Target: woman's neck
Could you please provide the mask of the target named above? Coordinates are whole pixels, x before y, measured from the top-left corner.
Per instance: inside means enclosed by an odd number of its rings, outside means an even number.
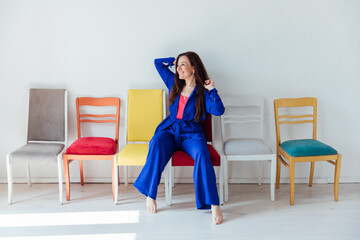
[[[191,78],[189,79],[185,79],[185,87],[190,88],[196,87],[195,86],[195,78]]]

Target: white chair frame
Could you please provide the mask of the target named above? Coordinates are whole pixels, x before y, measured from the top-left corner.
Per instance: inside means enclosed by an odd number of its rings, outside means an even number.
[[[262,154],[240,155],[229,155],[225,154],[225,144],[228,139],[225,133],[226,124],[242,124],[255,123],[259,125],[259,131],[257,139],[262,140],[263,138],[264,107],[264,98],[248,97],[226,97],[222,99],[225,107],[254,107],[259,108],[259,114],[246,115],[226,114],[226,112],[220,117],[221,127],[221,133],[222,149],[221,153],[222,163],[224,163],[224,184],[225,202],[228,202],[229,195],[229,191],[228,162],[231,161],[237,162],[246,161],[257,161],[257,171],[258,185],[261,185],[262,179],[263,165],[263,161],[270,161],[270,197],[273,202],[275,199],[275,188],[276,166],[276,154]]]

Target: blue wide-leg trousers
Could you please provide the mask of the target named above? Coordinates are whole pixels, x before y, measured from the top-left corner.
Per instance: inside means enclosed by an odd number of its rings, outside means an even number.
[[[174,152],[179,149],[189,154],[195,160],[193,176],[195,191],[196,203],[197,209],[209,209],[213,205],[219,205],[219,200],[216,183],[216,178],[213,166],[210,160],[210,157],[205,140],[196,139],[192,139],[189,133],[180,135],[182,136],[176,139],[175,135],[171,131],[165,130],[155,133],[149,144],[149,150],[146,162],[134,185],[140,192],[149,197],[156,200],[158,186],[160,182],[162,172]]]

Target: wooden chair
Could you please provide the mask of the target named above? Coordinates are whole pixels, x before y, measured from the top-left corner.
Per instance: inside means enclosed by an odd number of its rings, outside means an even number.
[[[119,121],[120,99],[115,97],[96,98],[86,97],[76,98],[77,131],[79,137],[74,143],[70,145],[63,156],[65,180],[66,186],[66,200],[70,202],[70,183],[69,164],[74,160],[79,160],[80,170],[81,185],[84,185],[83,167],[82,160],[108,160],[113,161],[114,157],[118,150],[119,130]],[[85,123],[90,123],[103,124],[114,123],[114,139],[103,137],[82,137],[82,130],[81,126]],[[81,113],[82,107],[91,106],[98,108],[102,108],[104,111],[100,114],[89,114],[88,112],[96,111],[91,109],[90,108],[86,114]],[[117,185],[117,180],[114,176],[114,169],[112,169],[112,179],[113,199],[114,197],[114,193],[115,185]],[[109,108],[115,108],[115,111]]]
[[[35,165],[39,166],[44,165],[50,165],[57,166],[58,172],[59,196],[59,201],[61,205],[63,202],[62,169],[61,157],[67,143],[67,91],[64,89],[29,89],[29,96],[28,124],[26,144],[22,147],[13,152],[8,154],[6,159],[7,165],[8,187],[8,204],[12,204],[13,186],[12,168],[14,164],[25,164],[27,172],[28,186],[31,186],[30,165]]]
[[[275,187],[276,165],[276,156],[272,151],[271,147],[266,144],[263,138],[264,108],[264,98],[248,97],[224,97],[222,100],[226,110],[224,114],[220,117],[222,138],[222,157],[224,165],[224,174],[225,200],[227,203],[229,194],[228,185],[228,162],[251,161],[256,161],[258,166],[257,168],[258,184],[261,185],[262,181],[263,164],[264,160],[270,162],[270,170],[269,174],[270,178],[270,197],[273,202],[275,199]]]
[[[292,98],[274,99],[274,105],[276,132],[277,158],[277,165],[276,186],[277,190],[279,187],[281,167],[281,163],[290,170],[290,204],[294,205],[295,171],[295,163],[302,162],[311,162],[309,184],[309,186],[312,186],[315,162],[322,161],[326,161],[335,166],[334,183],[334,198],[336,202],[338,199],[338,191],[341,162],[341,154],[331,147],[317,140],[316,141],[317,119],[317,98],[305,97],[307,98],[300,98],[290,99]],[[282,142],[280,136],[280,126],[284,124],[312,124],[312,139],[302,139],[290,140]],[[311,114],[304,114],[294,113],[291,108],[296,108],[298,111],[305,108],[312,108]],[[288,112],[279,113],[279,108]]]
[[[127,166],[144,166],[146,161],[149,146],[149,142],[154,134],[156,128],[165,117],[166,116],[165,93],[163,89],[130,89],[128,92],[128,97],[126,111],[126,120],[125,124],[126,132],[126,142],[124,148],[119,153],[114,156],[113,167],[115,171],[115,178],[119,178],[118,166],[124,166],[125,187],[128,185],[128,179]],[[118,183],[115,186],[115,192],[114,203],[118,204]]]
[[[211,114],[207,114],[206,119],[200,123],[206,137],[208,150],[210,154],[210,159],[214,167],[219,167],[219,198],[220,204],[223,204],[223,185],[224,187],[223,180],[223,165],[221,162],[221,158],[219,154],[213,146],[213,139],[214,126],[213,119]],[[174,180],[173,173],[174,167],[179,167],[179,166],[183,167],[194,166],[194,160],[188,154],[180,150],[175,152],[172,156],[165,169],[165,178],[168,178],[168,181],[165,182],[165,191],[168,204],[170,207],[172,204],[172,188],[174,185]]]

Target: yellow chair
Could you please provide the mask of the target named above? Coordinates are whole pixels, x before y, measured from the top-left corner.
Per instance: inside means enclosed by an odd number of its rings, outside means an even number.
[[[295,163],[300,162],[311,162],[309,184],[309,186],[312,186],[315,162],[320,161],[326,161],[334,165],[335,165],[334,186],[334,198],[336,202],[338,199],[338,191],[341,162],[341,154],[331,147],[317,140],[316,141],[317,119],[317,98],[306,97],[308,98],[299,98],[293,99],[289,98],[277,99],[274,100],[274,107],[276,131],[277,159],[276,190],[279,187],[281,163],[290,170],[290,204],[294,205],[294,189],[295,185],[294,181],[295,177]],[[305,124],[307,123],[312,124],[312,139],[302,139],[290,140],[282,142],[280,138],[280,125],[285,124]],[[308,108],[312,108],[311,114],[304,114],[298,115],[300,110],[307,111]]]
[[[149,142],[154,134],[156,128],[165,117],[166,113],[165,98],[165,92],[161,89],[146,90],[144,89],[130,89],[128,92],[128,99],[126,113],[127,114],[126,121],[126,142],[125,146],[114,158],[114,169],[115,179],[119,177],[118,166],[124,166],[125,187],[128,185],[127,174],[127,166],[144,166],[145,164],[149,146]],[[118,184],[115,184],[115,194],[114,203],[117,204],[118,198]]]

